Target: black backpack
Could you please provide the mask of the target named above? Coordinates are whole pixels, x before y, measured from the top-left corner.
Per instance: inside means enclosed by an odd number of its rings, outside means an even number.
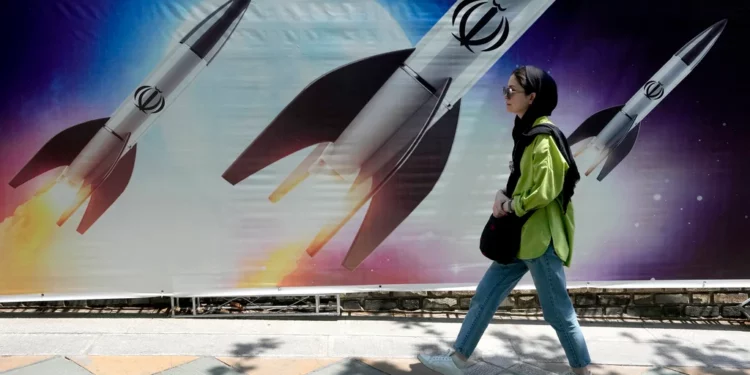
[[[520,249],[521,229],[535,211],[531,210],[521,217],[512,213],[499,218],[491,214],[483,230],[480,240],[480,250],[485,257],[501,264],[509,264],[515,260]],[[565,213],[577,183],[580,179],[580,175],[574,160],[566,138],[558,128],[550,124],[543,123],[533,127],[521,136],[519,140],[515,143],[512,155],[512,163],[513,167],[505,189],[506,197],[513,193],[520,177],[520,160],[526,147],[531,144],[536,136],[543,134],[551,135],[569,166],[568,170],[564,179],[563,189],[560,195],[555,199],[562,199],[563,212]]]

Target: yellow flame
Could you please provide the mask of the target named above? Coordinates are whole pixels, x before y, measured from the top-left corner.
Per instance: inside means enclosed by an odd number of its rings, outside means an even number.
[[[47,196],[47,200],[50,206],[50,209],[54,211],[57,216],[61,215],[65,212],[70,210],[77,202],[77,196],[79,195],[77,187],[69,183],[65,180],[57,182],[43,194]]]
[[[269,197],[270,201],[275,203],[278,202],[292,190],[296,187],[310,175],[307,171],[297,174],[292,174],[277,187],[277,189],[272,192]]]
[[[76,190],[68,185],[56,183],[42,190],[17,208],[11,216],[0,222],[0,293],[7,294],[21,294],[40,293],[49,288],[47,267],[52,266],[48,261],[49,251],[53,246],[57,229],[56,221],[62,211],[75,200]]]
[[[237,288],[246,288],[280,286],[289,282],[302,262],[307,262],[335,235],[344,223],[359,211],[366,202],[363,201],[372,186],[372,177],[352,186],[357,173],[343,176],[322,161],[309,168],[307,162],[317,158],[315,151],[283,180],[268,199],[273,203],[264,208],[264,212],[271,215],[301,217],[303,220],[281,220],[274,228],[274,235],[286,239],[270,249],[262,249],[266,254],[260,257],[254,256],[244,263],[237,284]],[[323,210],[327,217],[323,223],[314,215],[308,215],[310,202],[321,203],[325,203]],[[323,197],[320,196],[321,188],[320,184],[331,184],[332,190],[327,190]],[[330,196],[333,190],[344,193],[339,197]],[[305,179],[310,179],[307,184],[301,184]],[[256,253],[249,248],[248,253]],[[348,191],[339,188],[349,187]]]
[[[239,282],[239,288],[278,286],[285,277],[297,269],[298,260],[304,255],[304,251],[308,242],[302,241],[292,243],[286,244],[271,252],[267,258],[251,262],[247,265],[248,269],[254,269],[259,271],[247,274]]]
[[[274,229],[274,235],[285,239],[271,249],[262,249],[266,254],[260,257],[252,256],[244,262],[237,288],[272,287],[280,286],[292,274],[297,270],[300,261],[309,259],[310,255],[306,251],[309,245],[316,243],[312,239],[321,232],[321,221],[312,218],[300,220],[281,221]],[[316,184],[330,182],[349,184],[348,180],[343,182],[338,176],[323,174],[310,174],[307,178],[312,178],[309,184],[301,184],[287,194],[283,199],[264,208],[265,213],[287,217],[289,213],[304,217],[310,203],[320,198],[316,198]],[[350,197],[343,196],[339,199],[331,198],[325,198],[327,204],[325,209],[325,213],[333,213],[338,218],[343,218],[354,207]],[[286,178],[291,183],[297,182],[297,178]],[[248,248],[248,254],[256,253]]]

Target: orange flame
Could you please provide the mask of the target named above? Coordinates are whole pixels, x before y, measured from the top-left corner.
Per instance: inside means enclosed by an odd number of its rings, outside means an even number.
[[[301,169],[286,178],[271,196],[270,200],[275,203],[266,209],[267,213],[285,216],[289,213],[304,213],[310,202],[323,199],[328,203],[325,210],[326,216],[333,216],[328,224],[321,227],[321,222],[312,213],[302,220],[282,221],[276,233],[287,239],[272,249],[263,257],[254,256],[246,262],[242,268],[242,274],[237,282],[238,288],[271,287],[281,286],[289,276],[296,272],[302,261],[310,259],[323,245],[319,238],[334,235],[332,228],[339,229],[344,219],[356,213],[363,196],[370,187],[371,181],[358,185],[339,199],[326,197],[322,199],[317,195],[321,188],[315,189],[315,183],[332,182],[336,184],[351,184],[340,176],[334,173],[310,174]],[[290,188],[299,185],[302,180],[311,177],[317,180],[306,186],[298,186],[294,191]],[[277,200],[281,195],[286,195],[283,200]]]
[[[47,277],[48,262],[49,251],[53,246],[57,229],[56,221],[61,211],[61,204],[67,204],[77,191],[69,189],[63,184],[55,184],[48,188],[43,189],[17,208],[11,216],[0,222],[0,293],[7,294],[25,294],[40,293],[49,288]]]
[[[258,259],[249,263],[246,268],[258,271],[247,274],[240,280],[238,288],[242,288],[278,286],[285,277],[295,271],[297,267],[299,259],[305,254],[304,251],[308,243],[304,241],[299,241],[282,246],[271,252],[267,259]]]

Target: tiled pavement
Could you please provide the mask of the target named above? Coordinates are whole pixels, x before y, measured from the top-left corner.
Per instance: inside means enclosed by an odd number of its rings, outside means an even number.
[[[166,375],[238,375],[243,374],[276,375],[434,375],[435,373],[426,368],[415,359],[330,358],[321,359],[265,358],[241,357],[150,356],[83,356],[77,357],[55,356],[20,356],[16,357],[0,357],[0,374],[25,375],[147,375],[155,374]],[[595,365],[592,370],[599,375],[750,375],[750,369],[745,370],[690,367],[603,366]],[[478,364],[466,371],[466,375],[549,375],[566,371],[565,365],[557,364],[515,364],[509,368],[504,368],[480,361]]]
[[[417,353],[444,352],[460,330],[460,320],[380,319],[260,319],[256,320],[133,318],[0,318],[0,373],[24,375],[130,374],[205,375],[268,374],[276,375],[295,374],[339,375],[433,374],[416,360]],[[603,375],[680,375],[750,375],[750,327],[746,325],[723,325],[717,322],[681,324],[589,322],[581,324],[596,366],[593,373]],[[565,371],[565,357],[553,329],[543,322],[498,320],[489,326],[477,349],[480,364],[466,373],[470,375],[548,375]]]

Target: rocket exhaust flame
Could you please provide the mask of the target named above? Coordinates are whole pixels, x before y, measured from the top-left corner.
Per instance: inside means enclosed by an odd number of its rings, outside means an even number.
[[[224,4],[196,25],[165,58],[125,99],[109,117],[90,120],[67,128],[53,136],[10,181],[10,185],[15,188],[55,168],[65,166],[64,179],[75,185],[82,187],[71,204],[65,208],[56,224],[63,225],[87,199],[92,198],[77,230],[82,235],[107,211],[127,188],[134,169],[138,141],[159,117],[194,80],[201,71],[211,63],[229,39],[249,6],[251,0],[227,0]]]
[[[303,251],[308,242],[303,241],[296,241],[274,249],[267,258],[259,259],[250,262],[246,265],[246,269],[253,269],[258,271],[240,279],[238,288],[262,286],[279,286],[282,280],[297,269],[297,265],[304,253]]]
[[[40,293],[49,288],[46,279],[49,253],[57,242],[58,226],[54,224],[61,212],[75,201],[76,190],[69,185],[54,180],[44,186],[28,200],[17,207],[13,214],[0,223],[0,288],[10,294],[21,294]]]
[[[366,203],[370,203],[363,222],[342,263],[343,267],[353,271],[413,212],[430,193],[446,167],[458,125],[462,98],[551,5],[554,0],[501,0],[490,2],[475,0],[458,0],[414,47],[371,56],[339,67],[323,75],[300,92],[226,170],[221,177],[234,185],[274,163],[300,150],[318,145],[271,196],[273,203],[310,174],[332,174],[353,186],[349,193],[350,206],[340,218],[321,229],[306,251],[312,256],[319,252]]]
[[[88,185],[79,189],[73,198],[72,202],[67,205],[62,213],[56,223],[58,226],[62,226],[87,200],[91,195],[91,189]],[[56,186],[60,186],[71,187],[67,184],[63,183]]]
[[[56,181],[47,189],[37,194],[46,194],[50,205],[58,217],[57,225],[61,227],[64,222],[63,217],[68,218],[75,212],[80,205],[78,202],[80,200],[81,190],[69,183],[64,178]],[[84,202],[86,197],[84,196]]]
[[[591,149],[595,152],[600,151],[599,157],[587,169],[584,175],[588,175],[603,161],[607,160],[596,178],[601,182],[630,153],[636,143],[641,123],[671,92],[681,81],[693,71],[718,40],[728,22],[724,19],[715,23],[696,36],[671,57],[625,104],[604,109],[590,116],[567,137],[571,147],[586,141],[586,146],[575,153],[576,157],[587,149]]]
[[[279,220],[273,223],[269,222],[264,230],[272,230],[281,241],[269,245],[259,239],[258,245],[251,245],[244,253],[242,272],[237,279],[236,284],[238,288],[253,288],[259,285],[274,287],[283,285],[306,265],[310,258],[305,250],[320,229],[320,221],[340,217],[351,209],[342,195],[347,193],[348,189],[337,177],[329,174],[311,174],[309,183],[301,184],[283,199],[267,208],[267,214],[274,217],[291,216],[301,220]],[[321,210],[311,209],[305,205],[314,201],[325,208]],[[319,183],[327,187],[321,189]],[[333,185],[332,189],[326,188]]]
[[[343,215],[332,220],[321,229],[312,242],[308,245],[307,252],[310,256],[316,255],[330,240],[357,212],[367,201],[368,196],[371,191],[373,179],[369,179],[361,183],[352,186],[344,201],[344,206],[342,210]]]
[[[66,221],[90,198],[92,191],[91,186],[78,186],[67,179],[64,172],[56,178],[45,184],[33,195],[38,196],[44,196],[47,203],[49,204],[50,212],[55,213],[58,218],[56,222],[56,226],[63,226]]]

